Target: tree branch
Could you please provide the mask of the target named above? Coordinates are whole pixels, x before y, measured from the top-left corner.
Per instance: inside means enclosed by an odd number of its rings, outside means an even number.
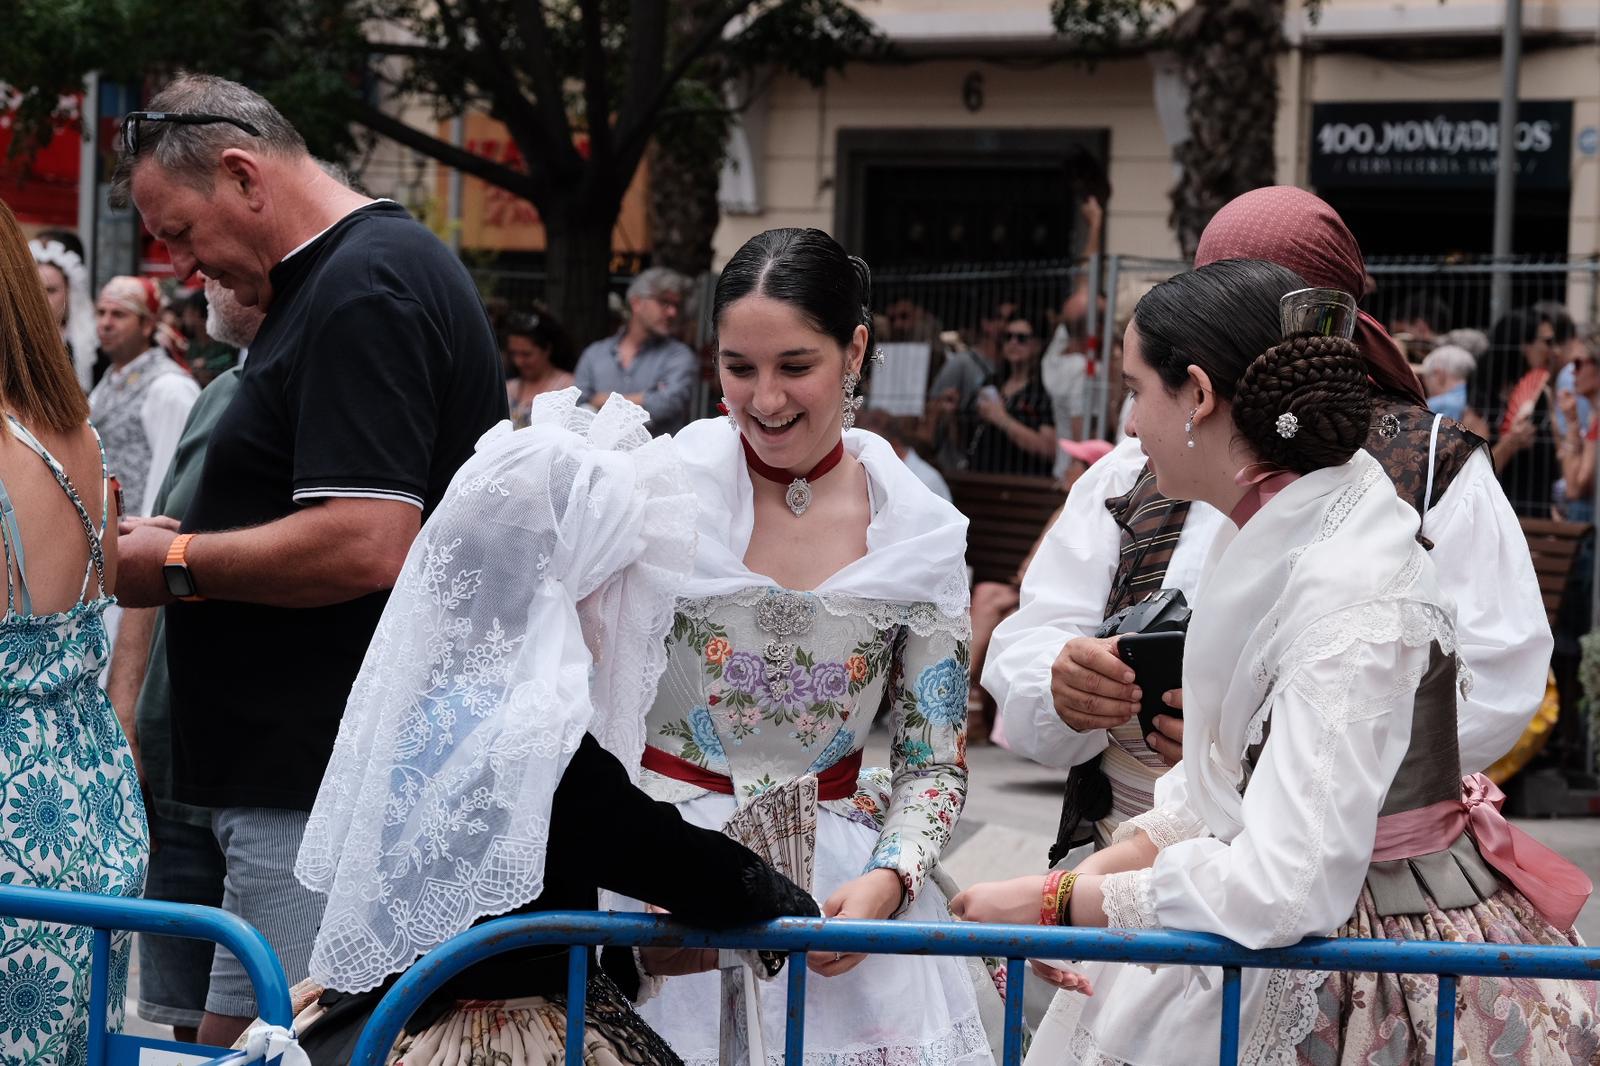
[[[608,172],[612,151],[607,63],[604,47],[601,0],[581,0],[585,110],[590,141],[590,158],[598,172]]]
[[[493,102],[491,112],[505,121],[532,172],[535,160],[542,160],[550,167],[571,166],[576,160],[570,133],[563,116],[561,129],[552,129],[537,101],[529,103],[515,74],[513,63],[500,47],[500,27],[487,14],[480,0],[466,0],[479,38],[488,56],[473,66],[479,70],[486,70]],[[448,8],[450,0],[442,0],[439,6],[442,16]],[[473,69],[469,67],[469,75],[475,76]]]
[[[535,193],[535,180],[529,175],[456,147],[445,141],[430,135],[359,99],[351,99],[346,107],[353,121],[439,162],[530,200],[539,206]]]
[[[572,145],[572,130],[565,106],[560,76],[555,64],[544,12],[543,0],[516,0],[511,5],[516,14],[519,34],[523,42],[523,72],[532,79],[535,91],[534,104],[551,136],[575,155]],[[577,161],[562,159],[563,170]]]
[[[675,85],[687,74],[688,70],[718,42],[729,23],[740,14],[754,7],[760,0],[733,0],[720,13],[710,18],[679,52],[671,68],[663,75],[649,101],[642,110],[632,116],[625,127],[619,121],[617,159],[630,167],[636,165],[649,141],[658,112],[663,108]]]
[[[630,47],[628,92],[619,112],[617,127],[619,131],[628,130],[641,110],[647,107],[659,83],[665,63],[668,28],[666,3],[649,0],[632,0],[629,13]]]

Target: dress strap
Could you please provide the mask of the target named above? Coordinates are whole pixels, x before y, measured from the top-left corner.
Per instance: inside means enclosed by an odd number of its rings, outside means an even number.
[[[66,472],[56,459],[31,432],[12,415],[7,414],[7,422],[12,435],[32,450],[43,460],[77,512],[89,545],[90,557],[79,599],[88,593],[91,577],[97,578],[101,596],[106,592],[105,564],[103,550],[103,535],[106,527],[107,473],[105,451],[96,431],[96,440],[100,447],[102,471],[102,519],[98,530]]]
[[[22,540],[13,503],[3,484],[0,482],[0,551],[3,555],[7,585],[7,616],[16,612],[16,595],[20,590],[22,605],[22,614],[32,615],[31,596],[27,587]],[[15,556],[16,582],[11,582],[12,557]]]

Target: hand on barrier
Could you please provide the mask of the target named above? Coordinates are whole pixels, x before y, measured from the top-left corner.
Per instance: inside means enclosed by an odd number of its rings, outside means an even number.
[[[1068,969],[1058,960],[1031,959],[1029,965],[1034,974],[1059,989],[1079,992],[1085,995],[1093,995],[1092,983],[1084,975]]]
[[[890,869],[875,869],[842,885],[823,904],[822,915],[826,918],[888,919],[898,910],[903,899],[904,889],[899,874]],[[810,970],[822,976],[836,976],[849,971],[865,959],[866,955],[825,952],[810,952],[806,963]]]
[[[1079,637],[1066,642],[1051,669],[1051,690],[1056,713],[1066,725],[1080,732],[1113,728],[1127,722],[1139,711],[1140,690],[1134,683],[1134,671],[1115,654],[1116,638]]]
[[[646,973],[653,977],[677,976],[717,970],[720,952],[716,949],[650,947],[638,948],[639,961]],[[648,914],[669,915],[668,910],[647,903],[645,909]]]

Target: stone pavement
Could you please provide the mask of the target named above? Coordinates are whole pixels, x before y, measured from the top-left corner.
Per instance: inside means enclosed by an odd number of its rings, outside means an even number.
[[[985,746],[968,749],[971,785],[965,810],[945,859],[946,871],[960,884],[1001,879],[1042,870],[1058,821],[1062,773],[1033,764],[998,747]],[[1526,831],[1578,864],[1595,881],[1600,883],[1600,819],[1562,819],[1518,822]],[[1036,1025],[1054,990],[1030,975],[1026,996],[1026,1014]],[[1592,898],[1576,924],[1586,943],[1600,944],[1600,905]],[[164,1036],[163,1030],[137,1019],[133,1008],[137,966],[130,978],[129,1031]],[[881,732],[875,734],[866,754],[867,765],[888,765],[888,738]]]

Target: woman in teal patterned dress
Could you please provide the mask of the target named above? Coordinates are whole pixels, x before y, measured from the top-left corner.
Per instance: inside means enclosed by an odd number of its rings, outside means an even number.
[[[10,280],[0,291],[0,400],[6,426],[0,433],[0,541],[5,567],[5,614],[0,620],[0,884],[136,897],[143,887],[148,850],[145,818],[132,754],[99,681],[109,653],[102,617],[114,578],[115,538],[103,540],[114,509],[99,439],[87,422],[88,410],[13,217],[0,202],[0,275]],[[92,934],[89,930],[0,917],[0,1061],[9,1066],[81,1066],[86,1060]],[[120,1025],[131,938],[125,933],[113,940],[109,1003],[111,1024]],[[99,486],[81,498],[76,484]]]

